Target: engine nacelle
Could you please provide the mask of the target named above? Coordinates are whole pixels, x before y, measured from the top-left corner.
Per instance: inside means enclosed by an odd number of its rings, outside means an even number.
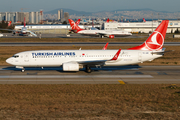
[[[109,38],[114,38],[114,35],[109,35]]]
[[[77,63],[65,63],[61,66],[63,66],[63,71],[79,71],[79,64]]]

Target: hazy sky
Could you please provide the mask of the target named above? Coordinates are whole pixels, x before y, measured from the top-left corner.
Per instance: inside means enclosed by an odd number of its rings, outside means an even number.
[[[105,10],[110,11],[120,9],[136,9],[149,8],[154,10],[161,11],[175,12],[180,11],[180,0],[0,0],[0,12],[4,12],[7,11],[7,12],[12,11],[12,12],[17,11],[21,11],[21,8],[26,8],[28,9],[24,9],[24,12],[34,11],[38,11],[41,9],[43,9],[43,11],[49,11],[60,8],[68,8],[79,11],[94,12],[102,11]]]

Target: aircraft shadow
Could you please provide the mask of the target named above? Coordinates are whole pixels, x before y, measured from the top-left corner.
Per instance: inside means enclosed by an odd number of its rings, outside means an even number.
[[[110,66],[106,67],[108,66],[104,67],[101,67],[95,68],[96,67],[92,68],[94,67],[91,68],[93,72],[94,71],[108,71],[123,70],[139,70],[137,69],[142,67],[138,65],[128,65],[126,66],[112,66],[108,67]],[[25,67],[25,70],[31,71],[36,70],[55,70],[59,72],[68,73],[76,73],[74,72],[70,72],[72,71],[66,72],[68,71],[63,71],[62,67],[44,67],[43,69],[39,67],[31,67],[33,68],[29,67]],[[21,71],[21,69],[13,67],[14,66],[9,66],[11,67],[7,67],[0,69],[3,70],[10,70],[17,71]],[[81,69],[79,70],[81,71],[85,71],[85,68]]]

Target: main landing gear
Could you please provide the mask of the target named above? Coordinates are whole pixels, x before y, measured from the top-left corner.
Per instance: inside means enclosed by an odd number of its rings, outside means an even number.
[[[90,67],[88,66],[86,66],[86,71],[87,73],[91,73],[92,71]]]

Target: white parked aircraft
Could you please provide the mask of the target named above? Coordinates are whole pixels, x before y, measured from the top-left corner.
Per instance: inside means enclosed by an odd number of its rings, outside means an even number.
[[[72,31],[73,29],[75,33],[78,33],[82,35],[93,36],[98,36],[102,38],[105,37],[114,38],[116,36],[122,36],[120,37],[125,36],[131,36],[132,34],[126,31],[111,30],[96,30],[98,29],[94,30],[85,30],[80,28],[72,19],[68,19],[71,27],[72,29]]]
[[[145,61],[151,61],[164,55],[164,53],[165,49],[162,48],[163,46],[167,28],[169,22],[168,20],[164,20],[156,29],[150,36],[142,45],[127,49],[128,50],[120,50],[122,49],[116,50],[67,50],[45,50],[27,51],[18,53],[11,57],[6,60],[6,62],[15,66],[17,67],[15,68],[21,68],[23,72],[24,71],[24,67],[58,67],[62,66],[64,72],[65,71],[79,71],[79,69],[85,67],[87,72],[91,72],[91,67],[100,66],[119,66],[135,64],[144,62]]]

